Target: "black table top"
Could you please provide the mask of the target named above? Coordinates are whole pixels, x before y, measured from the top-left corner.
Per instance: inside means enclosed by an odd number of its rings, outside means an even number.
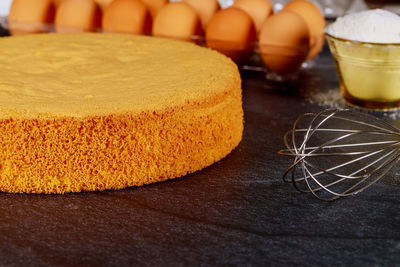
[[[331,202],[323,202],[308,194],[299,193],[290,185],[282,182],[282,174],[291,162],[290,158],[278,155],[277,151],[283,148],[282,136],[292,125],[297,116],[304,112],[321,110],[325,107],[307,100],[308,95],[338,87],[335,71],[329,53],[325,50],[312,67],[302,70],[297,86],[287,91],[267,86],[262,75],[250,72],[243,72],[243,96],[245,116],[245,129],[242,142],[230,155],[221,161],[203,170],[182,178],[137,188],[129,188],[124,190],[60,195],[33,195],[0,193],[0,265],[149,265],[153,266],[200,265],[247,265],[251,266],[310,265],[400,265],[400,172],[396,168],[375,185],[358,195]]]

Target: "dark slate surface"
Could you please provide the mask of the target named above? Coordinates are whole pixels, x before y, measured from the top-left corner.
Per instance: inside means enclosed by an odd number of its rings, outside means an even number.
[[[282,182],[281,177],[291,160],[276,153],[283,147],[282,136],[291,126],[297,115],[307,111],[318,111],[324,107],[308,103],[304,97],[306,93],[338,87],[335,72],[329,53],[325,51],[313,68],[302,71],[298,86],[285,92],[267,86],[261,75],[247,72],[243,74],[245,125],[243,141],[227,158],[201,171],[182,178],[139,188],[130,188],[125,190],[61,195],[19,195],[0,193],[0,265],[39,265],[129,266],[136,265],[164,266],[231,265],[261,266],[320,265],[394,266],[400,264],[400,173],[396,169],[375,185],[359,195],[327,203],[318,200],[311,195],[299,193],[291,186]]]

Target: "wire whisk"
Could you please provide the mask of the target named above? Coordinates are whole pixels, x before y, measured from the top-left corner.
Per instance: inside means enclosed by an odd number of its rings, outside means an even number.
[[[307,113],[300,116],[295,122],[292,129],[284,135],[284,142],[286,149],[281,150],[278,154],[293,156],[295,161],[286,171],[283,176],[285,182],[293,183],[297,190],[304,192],[310,192],[322,200],[332,200],[345,196],[354,195],[373,185],[395,166],[400,157],[400,130],[387,122],[369,114],[349,109],[327,109],[317,113]]]

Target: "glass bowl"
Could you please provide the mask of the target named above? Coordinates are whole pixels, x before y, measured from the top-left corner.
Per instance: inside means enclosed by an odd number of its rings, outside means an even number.
[[[336,67],[341,91],[345,100],[349,103],[364,108],[382,110],[391,109],[400,107],[400,43],[389,44],[371,43],[355,41],[339,38],[326,34],[326,36]]]

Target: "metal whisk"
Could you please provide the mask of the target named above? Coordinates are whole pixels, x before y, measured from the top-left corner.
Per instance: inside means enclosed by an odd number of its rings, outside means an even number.
[[[400,130],[377,117],[353,110],[347,109],[326,109],[317,114],[313,113],[302,114],[295,122],[293,128],[284,135],[284,141],[286,149],[279,151],[280,154],[294,157],[294,162],[285,172],[283,178],[285,182],[293,183],[297,190],[304,192],[310,192],[320,199],[327,200],[333,200],[343,196],[355,195],[372,185],[384,176],[400,159]]]

